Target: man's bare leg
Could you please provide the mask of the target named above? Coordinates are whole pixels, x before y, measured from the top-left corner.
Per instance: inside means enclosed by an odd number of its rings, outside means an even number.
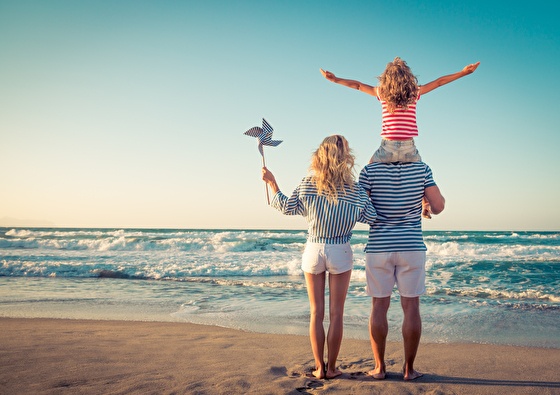
[[[422,376],[423,374],[414,370],[414,362],[417,352],[419,346],[422,329],[422,324],[420,314],[419,297],[414,297],[410,298],[401,296],[401,303],[404,315],[402,329],[402,333],[404,341],[404,348],[405,360],[403,368],[403,372],[404,380],[413,380]]]
[[[384,359],[388,329],[387,313],[390,305],[390,296],[383,298],[372,298],[372,309],[369,322],[370,338],[371,345],[376,365],[374,369],[367,373],[376,379],[385,379],[386,375],[386,368]]]

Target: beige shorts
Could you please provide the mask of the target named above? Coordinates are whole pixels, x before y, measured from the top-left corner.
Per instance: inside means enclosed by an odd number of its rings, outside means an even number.
[[[366,291],[369,296],[379,298],[391,296],[392,291],[396,283],[400,295],[404,297],[416,297],[425,293],[425,273],[426,251],[408,251],[406,252],[366,253],[366,278],[367,282]]]
[[[332,274],[339,274],[353,269],[353,254],[350,243],[340,244],[336,244],[314,243],[308,242],[302,256],[302,271],[313,274],[319,274],[327,271]]]
[[[383,162],[387,163],[396,162],[417,162],[422,160],[416,147],[413,139],[407,140],[391,140],[383,139],[380,146],[371,158],[369,163],[378,162]]]

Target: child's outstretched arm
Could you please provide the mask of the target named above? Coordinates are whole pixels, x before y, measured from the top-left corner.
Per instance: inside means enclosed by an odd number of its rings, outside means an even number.
[[[472,73],[476,70],[480,63],[481,62],[479,62],[472,64],[466,66],[460,71],[456,73],[444,76],[437,79],[424,85],[420,86],[419,90],[420,95],[425,94],[443,85],[447,84]]]
[[[377,95],[376,87],[371,86],[355,80],[345,79],[336,77],[333,73],[320,69],[323,76],[328,80],[341,85],[354,89],[358,90],[373,96]]]

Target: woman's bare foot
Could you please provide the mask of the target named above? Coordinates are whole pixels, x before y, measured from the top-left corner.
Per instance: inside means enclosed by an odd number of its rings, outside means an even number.
[[[332,369],[327,369],[325,377],[328,379],[331,379],[339,376],[343,374],[342,373],[341,371],[337,369],[331,370]]]
[[[386,369],[385,365],[383,365],[378,367],[368,372],[368,375],[372,377],[377,380],[382,380],[386,378]]]
[[[324,379],[325,377],[325,371],[324,367],[320,367],[313,371],[312,372],[312,376],[318,379]]]

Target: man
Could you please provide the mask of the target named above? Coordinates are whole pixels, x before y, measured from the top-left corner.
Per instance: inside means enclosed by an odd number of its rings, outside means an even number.
[[[404,163],[400,162],[390,163],[375,162],[367,165],[361,172],[359,182],[368,193],[377,212],[377,220],[370,228],[368,240],[365,250],[366,260],[367,294],[372,297],[372,308],[369,324],[370,338],[376,366],[369,374],[376,379],[383,379],[387,376],[384,358],[388,326],[387,316],[392,290],[396,283],[399,292],[404,316],[402,330],[404,345],[404,359],[403,374],[405,380],[413,380],[422,376],[413,366],[420,340],[422,327],[419,306],[419,296],[425,292],[425,269],[426,247],[423,241],[421,223],[423,198],[428,201],[427,209],[424,215],[429,218],[430,214],[438,214],[444,210],[445,200],[433,179],[431,169],[423,162]]]

